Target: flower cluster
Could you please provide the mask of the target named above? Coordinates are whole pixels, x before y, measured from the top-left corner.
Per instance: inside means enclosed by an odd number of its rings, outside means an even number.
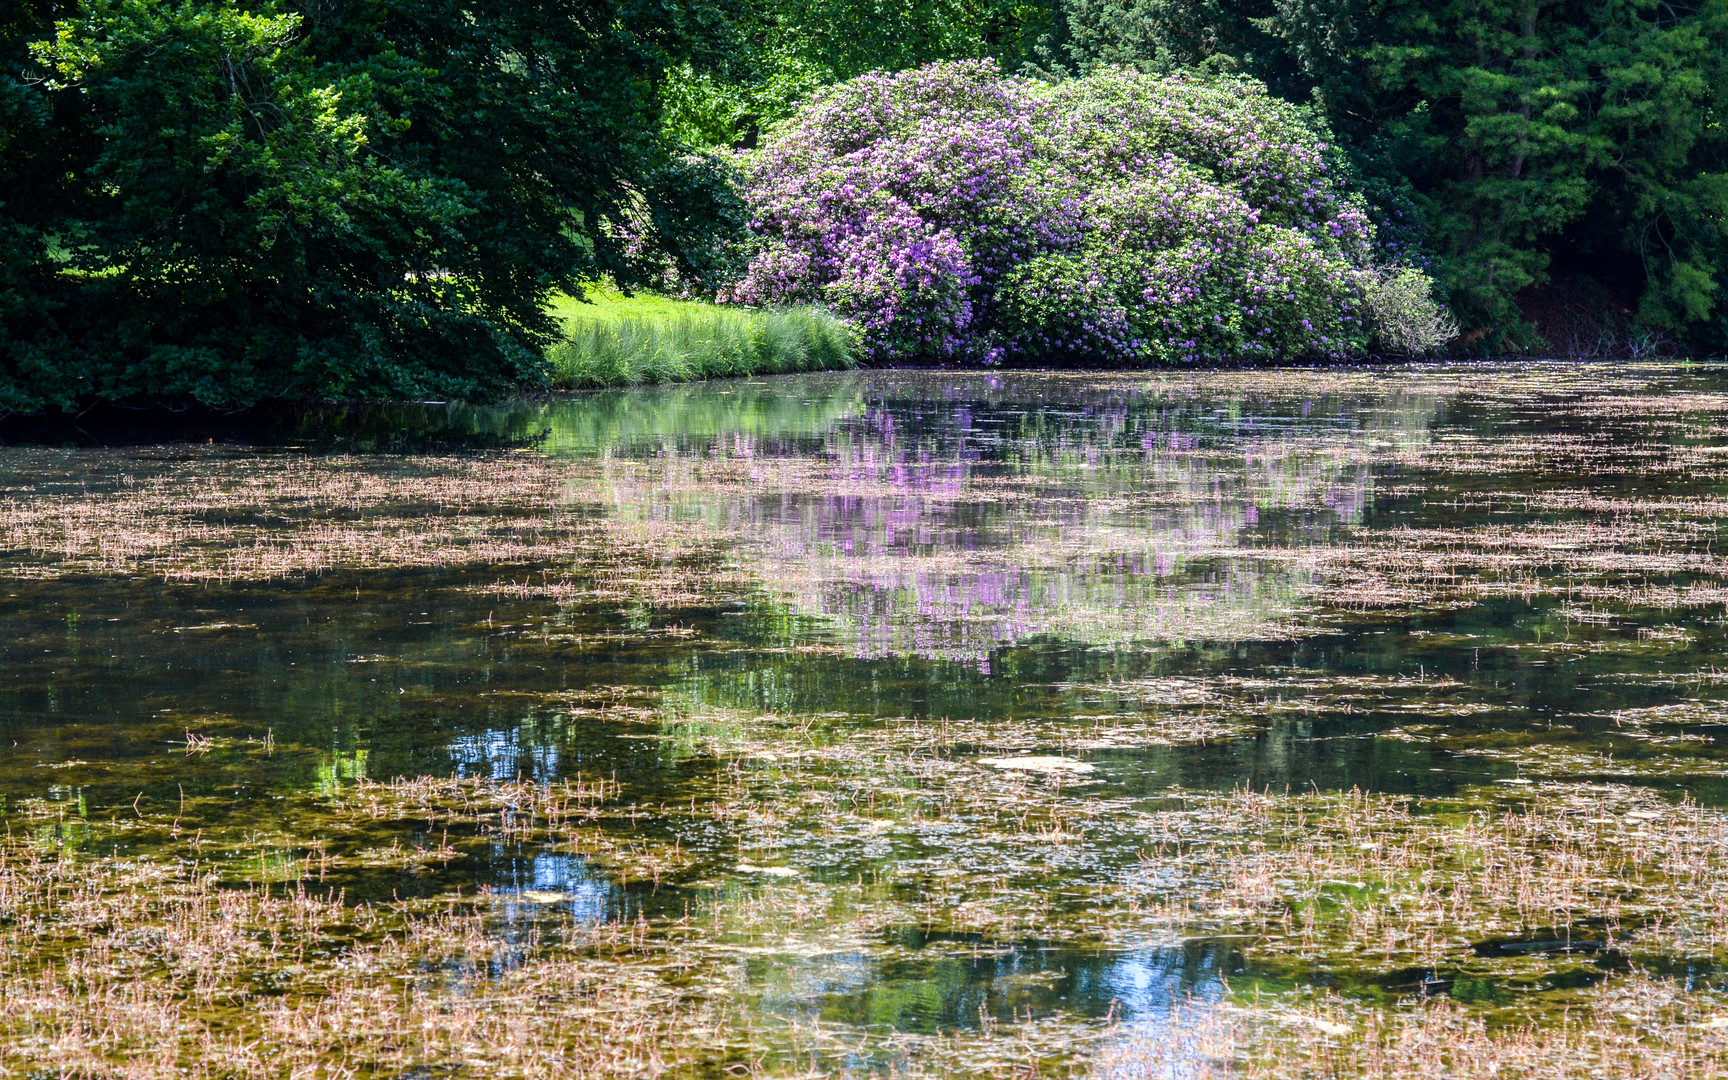
[[[746,304],[825,303],[854,321],[877,359],[1016,356],[1118,362],[1354,355],[1367,345],[1360,300],[1360,271],[1372,264],[1376,239],[1362,198],[1344,188],[1328,165],[1328,145],[1301,112],[1252,81],[1151,76],[1114,68],[1054,86],[1007,76],[988,60],[942,63],[903,73],[867,75],[825,90],[775,131],[743,164],[755,247],[744,276],[722,298]]]

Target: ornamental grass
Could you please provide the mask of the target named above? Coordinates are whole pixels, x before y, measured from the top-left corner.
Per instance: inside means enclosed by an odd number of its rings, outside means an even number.
[[[845,323],[821,308],[807,305],[746,309],[662,298],[629,298],[601,291],[593,304],[569,302],[558,311],[566,320],[566,339],[549,350],[553,385],[560,389],[580,389],[691,381],[697,379],[850,368],[855,364],[855,334]]]

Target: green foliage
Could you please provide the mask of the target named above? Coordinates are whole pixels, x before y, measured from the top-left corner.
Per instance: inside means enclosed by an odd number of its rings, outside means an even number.
[[[1420,271],[1410,267],[1377,267],[1360,272],[1358,276],[1364,319],[1371,347],[1378,353],[1393,355],[1424,355],[1440,351],[1458,337],[1458,327],[1452,315],[1432,297],[1432,280]]]
[[[720,165],[687,155],[662,135],[655,89],[669,63],[702,56],[719,16],[698,3],[638,5],[615,0],[408,0],[387,4],[210,0],[83,0],[52,25],[38,8],[11,9],[1,28],[0,191],[26,194],[1,206],[0,409],[72,408],[89,399],[173,399],[232,406],[272,397],[482,397],[546,377],[542,347],[555,332],[541,305],[551,289],[605,274],[627,284],[656,280],[670,270],[698,283],[723,271],[724,236],[740,226],[739,208]]]
[[[1105,66],[1130,66],[1154,75],[1204,65],[1232,73],[1250,69],[1243,59],[1255,56],[1265,45],[1245,5],[1227,0],[1057,0],[1048,32],[1035,46],[1031,65],[1037,72],[1055,77],[1086,74]]]
[[[52,383],[57,375],[46,359],[62,344],[62,336],[53,323],[61,302],[45,285],[41,272],[49,257],[50,239],[43,226],[62,206],[65,198],[56,179],[66,171],[65,151],[56,135],[51,104],[20,79],[9,76],[27,63],[26,41],[43,22],[43,14],[32,0],[0,0],[0,360],[28,373],[30,380]],[[29,402],[28,394],[22,400],[0,371],[0,411],[9,411]]]
[[[750,304],[821,301],[855,320],[869,355],[891,363],[911,358],[1027,359],[1121,364],[1353,357],[1366,349],[1358,273],[1373,267],[1375,234],[1360,197],[1335,175],[1324,131],[1252,79],[1157,76],[1107,67],[1055,86],[1003,74],[988,61],[954,61],[892,75],[870,74],[826,90],[773,132],[744,165],[755,247],[741,282],[723,296]]]
[[[1048,0],[750,0],[739,7],[735,19],[741,46],[731,62],[718,72],[702,72],[689,65],[670,71],[666,90],[669,128],[698,146],[755,145],[761,127],[783,119],[819,88],[875,70],[899,71],[943,59],[993,57],[1011,69],[1027,58],[1047,31],[1052,12]]]
[[[1052,156],[1062,167],[1035,171],[1034,186],[1064,195],[1082,223],[1075,241],[1028,259],[1006,274],[1001,303],[1022,338],[1039,341],[1050,360],[1072,351],[1163,361],[1353,356],[1365,348],[1354,267],[1367,262],[1370,232],[1358,197],[1328,177],[1323,137],[1292,107],[1249,80],[1152,79],[1120,68],[1101,68],[1052,89],[1047,122],[1037,126],[1063,147]]]
[[[857,349],[854,332],[843,322],[823,309],[806,306],[750,310],[656,297],[628,297],[600,291],[586,303],[566,299],[554,308],[566,323],[565,339],[549,350],[555,386],[565,389],[679,382],[705,378],[848,368],[854,366]]]
[[[1624,307],[1640,338],[1728,349],[1728,0],[1484,0],[1439,5],[1419,0],[594,0],[0,0],[0,412],[77,408],[93,400],[163,399],[232,406],[275,397],[482,397],[549,378],[547,296],[604,277],[632,289],[677,280],[702,292],[736,277],[745,216],[727,163],[691,147],[751,146],[821,88],[869,71],[981,56],[1056,81],[1123,63],[1157,75],[1191,68],[1256,78],[1335,134],[1350,187],[1366,193],[1381,260],[1436,277],[1475,351],[1542,344],[1522,318],[1552,281]],[[1050,263],[1043,287],[1067,293],[1092,278]],[[1442,311],[1404,307],[1405,329],[1444,326]],[[1081,262],[1128,257],[1103,245]],[[1401,297],[1395,272],[1374,287]]]
[[[1728,272],[1728,134],[1721,109],[1728,98],[1728,0],[1673,4],[1657,0],[1492,0],[1447,4],[1411,0],[1062,0],[1055,31],[1040,49],[1039,62],[1056,73],[1127,61],[1152,72],[1192,63],[1253,73],[1293,100],[1311,101],[1327,118],[1380,200],[1382,211],[1420,208],[1436,270],[1481,349],[1534,342],[1520,327],[1517,294],[1558,274],[1586,274],[1639,296],[1638,317],[1647,328],[1693,332],[1721,319],[1721,290]]]

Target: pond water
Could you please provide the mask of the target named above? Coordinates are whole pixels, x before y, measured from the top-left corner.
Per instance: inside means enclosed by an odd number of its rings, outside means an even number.
[[[437,405],[305,414],[272,430],[214,432],[210,439],[0,448],[0,792],[9,828],[94,859],[200,860],[230,886],[307,887],[381,909],[467,897],[519,961],[593,926],[628,924],[659,943],[666,978],[725,998],[742,1041],[681,1059],[676,1071],[810,1067],[860,1074],[937,1059],[952,1073],[997,1073],[1006,1062],[1088,1070],[1124,1038],[1169,1046],[1199,1008],[1254,1010],[1325,999],[1399,1011],[1435,998],[1542,1024],[1629,968],[1708,996],[1722,988],[1722,914],[1683,899],[1728,878],[1718,815],[1728,808],[1728,545],[1728,371],[1695,366],[1534,364],[1119,374],[866,372],[657,388],[481,409]],[[604,807],[577,827],[512,832],[474,817],[354,810],[417,777],[537,785],[605,781]],[[1446,852],[1471,845],[1547,890],[1479,887],[1433,918],[1366,916],[1460,879]],[[1515,843],[1488,836],[1512,818],[1539,823]],[[1660,857],[1597,863],[1645,841]],[[1543,846],[1575,825],[1594,836]],[[1676,850],[1710,864],[1681,873]]]

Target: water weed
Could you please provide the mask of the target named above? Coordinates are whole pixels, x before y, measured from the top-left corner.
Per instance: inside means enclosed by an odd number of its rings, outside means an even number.
[[[76,1075],[635,1076],[1109,1076],[1716,1075],[1728,1067],[1728,756],[1722,748],[1727,572],[1714,548],[1728,501],[1717,445],[1728,422],[1720,372],[1699,368],[1443,365],[1353,370],[1038,374],[865,371],[610,392],[482,410],[424,408],[481,439],[404,450],[216,445],[0,449],[0,704],[10,744],[0,758],[0,1070]]]

